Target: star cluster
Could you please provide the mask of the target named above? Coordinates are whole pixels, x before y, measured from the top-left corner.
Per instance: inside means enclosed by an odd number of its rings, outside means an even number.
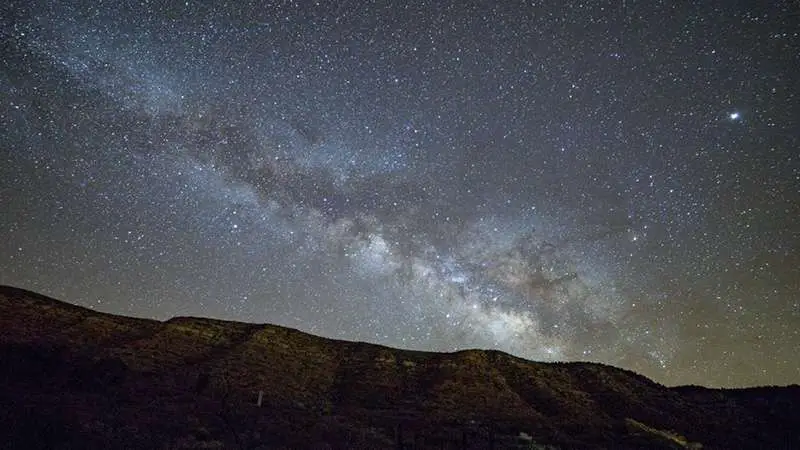
[[[253,2],[45,2],[12,0],[3,6],[0,117],[0,283],[27,288],[103,311],[155,318],[189,315],[281,324],[325,336],[422,350],[493,348],[535,360],[590,360],[626,367],[665,383],[723,386],[797,383],[800,369],[794,358],[800,343],[800,161],[798,157],[800,37],[797,6],[791,2],[726,7],[655,1],[610,3],[309,1]]]

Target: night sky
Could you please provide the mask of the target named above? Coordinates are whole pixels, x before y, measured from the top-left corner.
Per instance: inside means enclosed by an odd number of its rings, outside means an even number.
[[[102,311],[159,319],[188,315],[284,325],[319,335],[420,350],[497,349],[530,359],[598,361],[634,370],[665,384],[742,385],[800,383],[800,154],[800,7],[797,2],[508,2],[436,1],[226,2],[72,2],[20,0],[0,5],[0,124],[0,281]]]

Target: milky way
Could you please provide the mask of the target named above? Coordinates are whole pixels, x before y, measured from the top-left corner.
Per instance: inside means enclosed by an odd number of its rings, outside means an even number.
[[[107,312],[157,318],[190,315],[284,325],[325,336],[422,350],[497,349],[535,360],[593,360],[633,369],[664,383],[727,386],[800,382],[795,354],[800,345],[800,159],[798,155],[800,38],[796,3],[716,8],[659,2],[533,5],[520,2],[329,2],[232,3],[215,7],[189,2],[78,3],[13,1],[2,7],[2,136],[0,142],[0,281]]]

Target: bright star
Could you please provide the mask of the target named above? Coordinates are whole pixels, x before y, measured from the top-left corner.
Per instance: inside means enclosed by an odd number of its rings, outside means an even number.
[[[734,112],[729,114],[729,118],[732,120],[736,120],[740,118],[740,114],[738,112]]]

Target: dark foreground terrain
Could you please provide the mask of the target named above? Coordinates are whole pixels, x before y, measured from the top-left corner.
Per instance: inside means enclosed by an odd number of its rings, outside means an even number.
[[[164,322],[103,314],[18,289],[0,286],[0,448],[29,449],[156,449],[355,448],[374,449],[637,448],[800,449],[800,386],[722,390],[697,387],[667,388],[632,372],[600,364],[531,362],[494,351],[465,351],[449,354],[404,351],[373,345],[324,339],[287,328],[195,318],[177,318]]]

